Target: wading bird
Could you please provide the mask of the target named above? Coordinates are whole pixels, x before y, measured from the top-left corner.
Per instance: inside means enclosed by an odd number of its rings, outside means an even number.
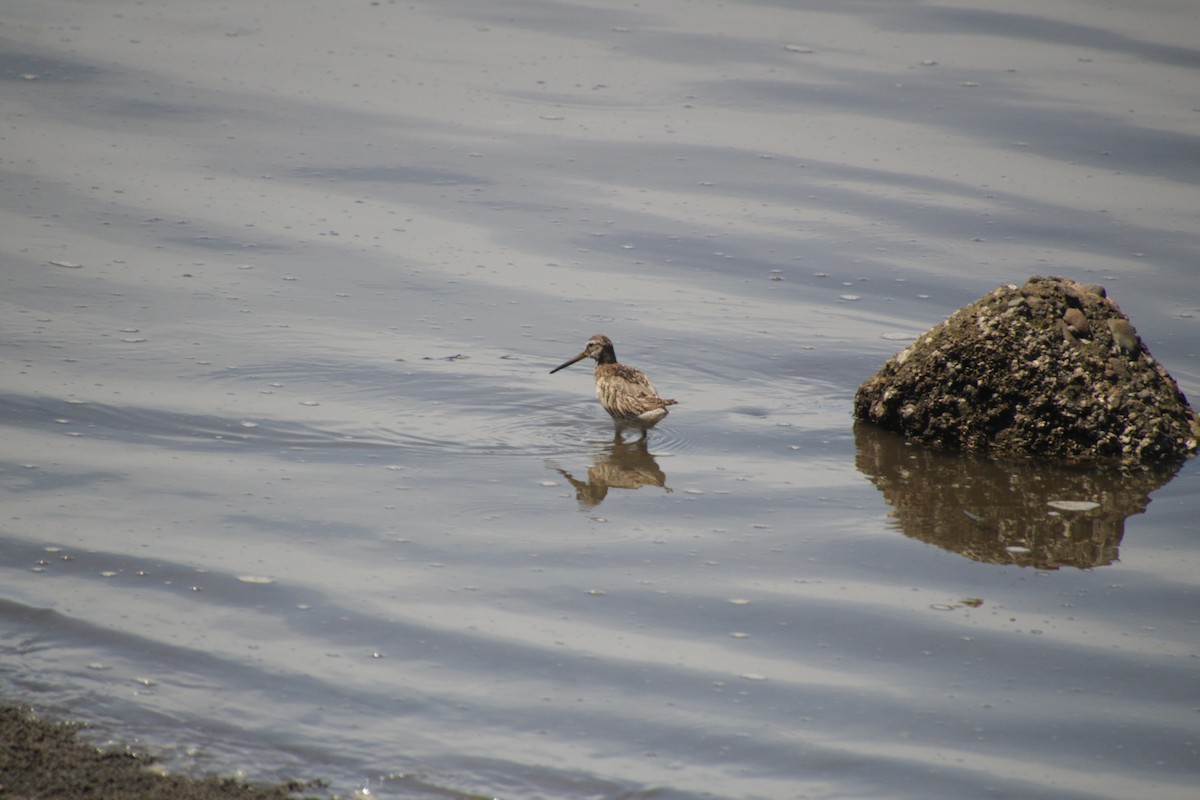
[[[606,335],[598,334],[590,338],[581,353],[550,371],[552,374],[585,358],[593,358],[596,362],[594,373],[597,395],[602,406],[613,419],[616,438],[621,438],[622,431],[627,428],[640,428],[642,440],[646,437],[647,431],[668,415],[667,406],[676,404],[676,400],[662,398],[646,375],[639,370],[617,362],[612,341]]]

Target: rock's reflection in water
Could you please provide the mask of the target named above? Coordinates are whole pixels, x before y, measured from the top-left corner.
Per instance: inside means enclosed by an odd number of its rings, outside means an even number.
[[[883,494],[903,534],[980,561],[1049,569],[1064,567],[1090,568],[1109,565],[1118,559],[1126,517],[1144,512],[1150,501],[1149,494],[1167,483],[1178,470],[1178,465],[1156,471],[1128,471],[1025,462],[999,461],[923,448],[876,426],[860,422],[855,425],[857,467]]]
[[[604,444],[595,451],[592,464],[588,467],[587,480],[581,481],[562,468],[555,468],[576,489],[576,497],[582,509],[589,509],[603,502],[610,488],[625,489],[637,489],[647,486],[663,487],[667,492],[673,491],[665,485],[667,478],[648,449],[646,439],[629,442],[616,441]]]

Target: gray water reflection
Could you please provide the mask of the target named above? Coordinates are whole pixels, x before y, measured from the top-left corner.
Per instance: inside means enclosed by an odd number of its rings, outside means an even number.
[[[855,426],[856,466],[882,493],[893,510],[892,516],[904,534],[984,563],[1007,564],[1044,569],[1071,567],[1082,569],[1111,565],[1118,560],[1127,517],[1145,512],[1151,493],[1169,482],[1179,468],[1145,471],[1089,468],[1027,462],[999,461],[933,450],[906,442],[903,437],[859,421]]]
[[[1065,22],[1040,15],[995,9],[906,6],[901,14],[889,7],[881,10],[899,30],[1001,36],[1016,41],[1040,41],[1055,45],[1087,46],[1121,53],[1161,64],[1193,68],[1200,67],[1200,50],[1154,42],[1131,34],[1077,21]]]
[[[285,15],[228,3],[217,17],[196,2],[8,0],[0,52],[5,114],[0,401],[0,693],[163,753],[171,769],[328,779],[336,796],[561,798],[1022,797],[1182,800],[1196,794],[1196,467],[1188,464],[1139,517],[1151,487],[1079,488],[1102,507],[1057,517],[992,474],[970,502],[950,492],[961,461],[870,451],[855,458],[848,407],[854,388],[910,336],[1003,282],[1059,273],[1104,282],[1187,392],[1197,394],[1195,261],[1193,65],[1184,4],[1154,1],[1125,8],[1052,0],[1026,15],[946,4],[665,0],[622,9],[604,0],[293,4]],[[640,449],[608,444],[612,426],[581,375],[560,382],[545,373],[597,328],[638,346],[632,355],[681,406]],[[1101,570],[1035,570],[961,557],[887,529],[888,500],[914,529],[1072,519],[1089,552],[1052,551],[1045,559],[1122,562]],[[958,552],[984,551],[998,536],[979,527]],[[919,506],[934,491],[944,509]]]
[[[661,487],[668,493],[674,491],[666,485],[667,477],[650,451],[646,439],[627,442],[622,441],[605,443],[592,454],[592,463],[587,467],[587,480],[580,480],[564,468],[555,468],[574,488],[576,498],[582,510],[593,508],[603,502],[610,489],[625,489],[634,490],[646,487]]]

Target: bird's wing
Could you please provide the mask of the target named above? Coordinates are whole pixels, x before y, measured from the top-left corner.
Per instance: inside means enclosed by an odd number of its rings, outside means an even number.
[[[622,364],[616,364],[609,370],[608,375],[613,382],[613,388],[628,396],[639,396],[658,397],[658,392],[652,383],[642,371]]]
[[[649,379],[640,370],[620,364],[608,366],[597,381],[597,392],[604,407],[625,415],[636,416],[653,409],[662,408],[672,402],[663,400]]]

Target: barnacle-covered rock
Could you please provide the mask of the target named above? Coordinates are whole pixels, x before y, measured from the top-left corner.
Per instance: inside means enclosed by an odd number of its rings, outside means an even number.
[[[889,361],[857,390],[854,407],[855,415],[930,446],[1008,456],[1150,465],[1181,460],[1196,455],[1200,421],[1170,375],[1151,355],[1124,314],[1100,286],[1059,278],[1033,277],[1024,286],[1004,285],[952,315]]]

